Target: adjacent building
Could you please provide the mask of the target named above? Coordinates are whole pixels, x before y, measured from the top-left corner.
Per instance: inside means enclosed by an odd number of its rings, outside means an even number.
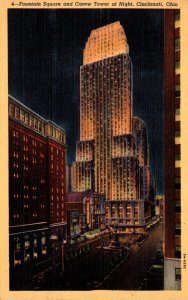
[[[67,199],[67,221],[68,225],[67,230],[67,235],[71,237],[76,237],[85,232],[89,230],[98,229],[105,229],[105,197],[103,194],[95,193],[90,190],[83,192],[71,192],[66,195]]]
[[[147,131],[145,123],[140,118],[132,116],[133,106],[133,99],[132,95],[133,83],[132,78],[133,74],[132,67],[132,63],[129,54],[129,47],[125,33],[119,21],[92,31],[85,46],[83,58],[83,64],[80,69],[80,139],[76,145],[76,160],[72,165],[73,190],[77,192],[82,192],[90,189],[95,192],[104,194],[106,201],[106,222],[108,225],[117,224],[121,230],[130,232],[135,231],[142,232],[151,220],[154,209],[154,195],[152,194],[154,181],[149,167],[148,150]]]
[[[165,50],[164,55],[165,61],[164,94],[164,109],[165,115],[164,119],[165,147],[165,252],[164,269],[165,273],[164,280],[164,288],[167,290],[176,290],[181,289],[181,163],[181,150],[180,137],[181,129],[180,106],[180,73],[181,75],[180,66],[180,10],[165,10]]]
[[[66,140],[65,132],[62,128],[50,121],[46,120],[11,96],[10,95],[8,101],[9,107],[9,225],[10,259],[10,273],[12,277],[10,281],[11,287],[18,287],[20,280],[23,284],[28,275],[32,276],[40,264],[40,270],[42,270],[43,263],[46,264],[50,257],[51,245],[51,237],[56,237],[60,245],[66,237],[66,204],[65,200],[66,168]]]
[[[160,217],[164,218],[164,206],[165,202],[164,195],[158,194],[155,199],[156,201],[155,212],[156,216],[160,216]]]

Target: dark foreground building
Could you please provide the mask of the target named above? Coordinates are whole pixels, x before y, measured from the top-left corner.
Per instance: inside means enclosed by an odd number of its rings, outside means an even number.
[[[164,288],[167,290],[176,290],[181,288],[181,199],[180,197],[181,187],[180,148],[180,99],[180,10],[165,10],[165,70],[164,105],[165,111],[164,125],[165,133],[165,249],[164,272]]]
[[[10,288],[14,289],[24,285],[38,270],[41,270],[49,264],[51,258],[50,254],[53,249],[58,249],[63,247],[63,243],[66,239],[66,206],[65,199],[66,177],[66,160],[65,131],[61,128],[52,122],[44,119],[9,95],[9,232],[10,254]],[[56,255],[57,263],[61,261]],[[60,256],[61,251],[57,251]]]

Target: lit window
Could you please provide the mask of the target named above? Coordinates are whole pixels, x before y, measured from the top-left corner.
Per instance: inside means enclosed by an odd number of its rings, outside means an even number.
[[[28,240],[26,240],[24,244],[24,262],[29,262],[30,260],[30,241]]]
[[[180,281],[181,279],[181,268],[175,268],[175,279],[176,281]]]
[[[34,117],[32,115],[30,118],[30,126],[33,127],[34,127]]]
[[[42,255],[46,255],[47,253],[46,239],[46,238],[44,235],[41,240],[41,242],[42,248],[41,246],[42,250]]]
[[[180,69],[180,61],[176,61],[175,64],[175,69]]]
[[[42,123],[43,122],[39,121],[39,131],[42,131]]]
[[[180,28],[180,14],[175,14],[175,28]]]
[[[175,226],[175,235],[181,235],[181,223],[176,223]]]
[[[28,113],[25,113],[25,123],[28,124],[29,124],[29,117]]]
[[[176,200],[175,205],[175,212],[179,212],[180,214],[181,210],[181,205],[180,200]]]
[[[179,92],[180,90],[180,84],[176,84],[178,85],[175,85],[175,92]]]
[[[20,120],[24,122],[25,120],[25,114],[23,110],[20,110]]]
[[[53,128],[54,127],[50,126],[50,135],[53,136]]]
[[[15,107],[15,116],[18,120],[20,117],[20,109],[17,107]]]
[[[34,125],[35,129],[38,129],[38,121],[35,117],[34,119]]]
[[[177,258],[181,258],[181,246],[175,246],[175,257]]]
[[[33,250],[33,258],[36,259],[38,258],[38,242],[36,237],[35,236],[33,243],[33,247],[34,245]]]
[[[18,238],[17,239],[17,240],[14,247],[15,251],[14,249],[14,265],[15,267],[21,264],[21,253],[20,251],[21,245]]]
[[[9,105],[9,114],[14,117],[14,105],[10,104]]]
[[[180,137],[180,131],[175,131],[175,137]]]

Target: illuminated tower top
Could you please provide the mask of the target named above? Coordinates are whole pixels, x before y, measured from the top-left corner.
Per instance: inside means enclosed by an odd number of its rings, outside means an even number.
[[[91,33],[85,46],[83,58],[83,64],[88,64],[110,57],[115,56],[122,53],[129,53],[129,48],[124,30],[119,21],[112,23],[97,29],[91,31]]]

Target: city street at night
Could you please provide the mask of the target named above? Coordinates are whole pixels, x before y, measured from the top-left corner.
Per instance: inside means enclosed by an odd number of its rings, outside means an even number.
[[[8,14],[9,48],[9,93],[8,97],[9,113],[9,250],[10,290],[61,291],[118,290],[162,290],[164,278],[163,225],[165,197],[163,193],[164,177],[163,172],[163,46],[164,16],[162,11],[146,10],[142,12],[126,11],[110,9],[108,14],[104,11],[96,10],[93,16],[93,10],[57,10],[42,11],[33,10],[10,10]],[[181,232],[180,217],[176,225],[176,235]],[[14,53],[24,53],[22,59]],[[176,252],[180,257],[180,249],[178,245]],[[24,66],[20,75],[20,66]],[[181,272],[177,269],[177,278]]]
[[[160,222],[153,227],[150,232],[149,235],[139,247],[137,243],[132,246],[131,254],[125,252],[118,252],[101,250],[99,245],[103,245],[103,240],[101,239],[92,244],[87,244],[85,253],[77,251],[75,256],[69,261],[65,261],[65,270],[64,274],[60,272],[54,276],[52,269],[45,273],[44,274],[44,278],[37,286],[36,282],[32,288],[43,290],[53,289],[58,290],[81,290],[104,289],[113,290],[117,289],[124,290],[138,290],[141,283],[148,269],[150,262],[160,248],[163,237],[163,223]]]

